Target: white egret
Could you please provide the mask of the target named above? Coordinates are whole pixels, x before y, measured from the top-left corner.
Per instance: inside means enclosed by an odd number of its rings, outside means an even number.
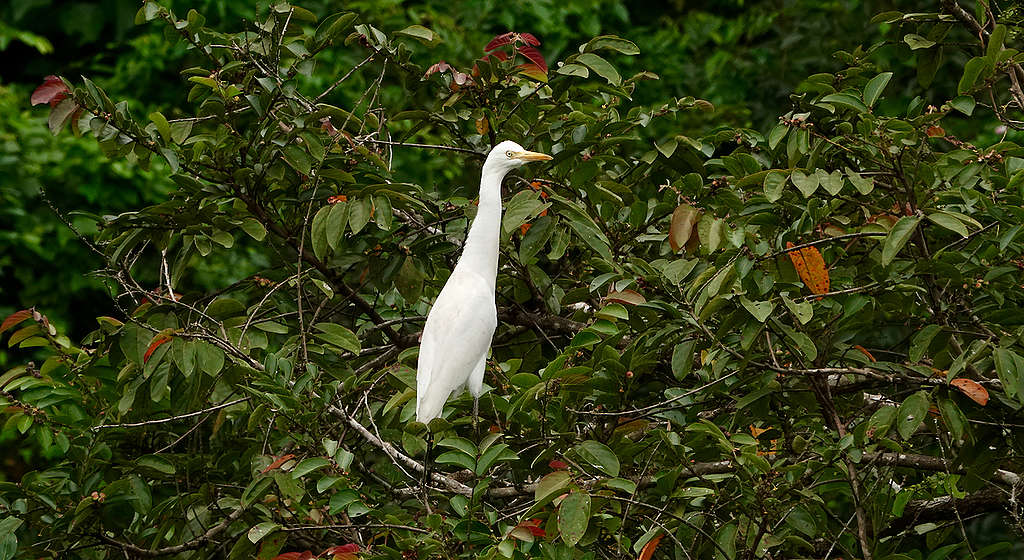
[[[495,296],[502,213],[501,182],[508,172],[528,162],[553,159],[549,155],[528,151],[514,141],[503,141],[492,149],[483,165],[477,213],[470,228],[459,260],[428,314],[422,334],[417,371],[416,420],[425,423],[440,416],[447,399],[467,388],[474,399],[473,413],[474,423],[478,412],[478,399],[481,394],[487,355],[497,323]]]

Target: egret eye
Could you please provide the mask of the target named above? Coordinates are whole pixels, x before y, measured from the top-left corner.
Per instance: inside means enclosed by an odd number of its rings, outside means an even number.
[[[508,152],[507,150],[505,154],[510,160],[513,156],[513,153],[510,149]]]

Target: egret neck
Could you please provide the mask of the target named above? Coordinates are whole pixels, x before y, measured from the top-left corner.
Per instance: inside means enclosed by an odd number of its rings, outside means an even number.
[[[477,211],[467,236],[462,255],[457,264],[456,269],[463,269],[481,274],[493,290],[496,286],[496,280],[501,229],[502,210],[501,183],[509,169],[494,164],[490,160],[483,166]]]

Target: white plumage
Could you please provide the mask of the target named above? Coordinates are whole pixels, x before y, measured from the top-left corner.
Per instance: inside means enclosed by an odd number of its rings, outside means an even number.
[[[515,142],[505,140],[492,149],[483,165],[477,214],[471,226],[459,261],[428,314],[422,335],[417,368],[416,419],[424,423],[441,416],[444,405],[449,397],[467,388],[474,399],[474,418],[482,387],[486,359],[497,323],[495,293],[502,210],[501,195],[501,182],[509,171],[527,162],[552,159],[548,155],[527,151]]]

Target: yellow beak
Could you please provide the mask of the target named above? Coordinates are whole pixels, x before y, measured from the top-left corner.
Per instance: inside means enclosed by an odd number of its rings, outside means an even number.
[[[553,160],[552,156],[543,153],[528,151],[522,151],[520,152],[514,152],[512,156],[514,158],[529,162],[530,161],[538,161]]]

